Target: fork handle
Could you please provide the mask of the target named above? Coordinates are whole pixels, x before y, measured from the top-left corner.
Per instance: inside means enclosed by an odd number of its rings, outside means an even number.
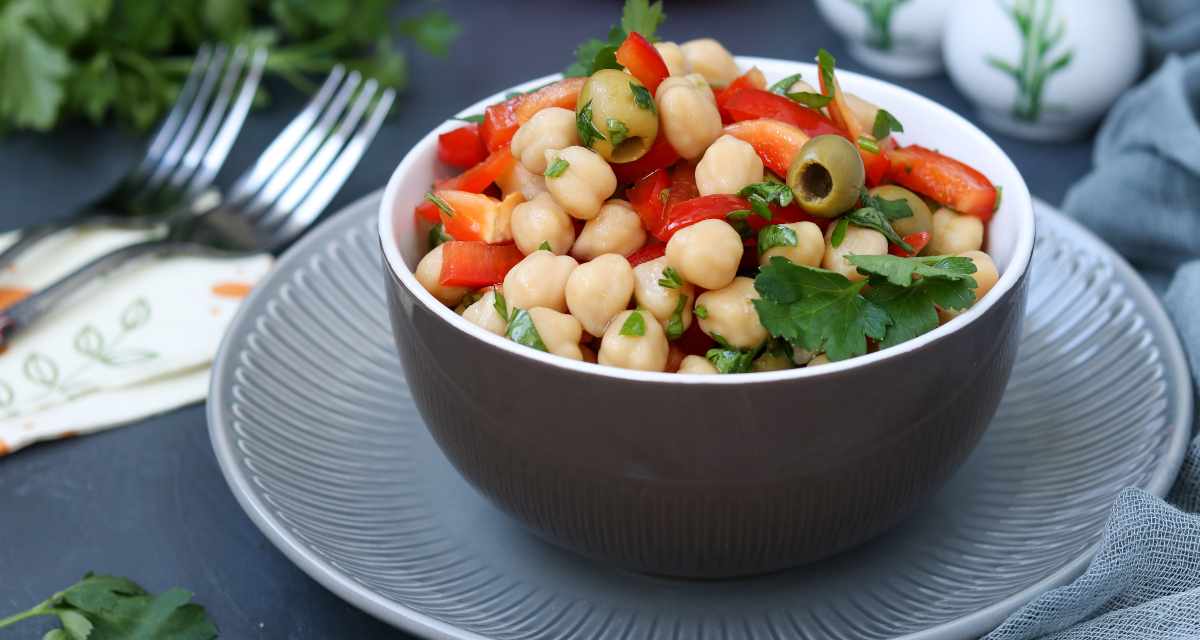
[[[132,244],[95,258],[41,290],[0,312],[0,352],[9,345],[14,336],[52,311],[88,285],[141,258],[164,252],[179,244],[169,240],[158,239]]]

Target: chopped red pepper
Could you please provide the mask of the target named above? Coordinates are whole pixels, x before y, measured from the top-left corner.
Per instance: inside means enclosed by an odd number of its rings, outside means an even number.
[[[652,97],[661,82],[669,76],[669,70],[665,62],[653,45],[640,34],[632,31],[626,38],[617,50],[615,55],[617,62],[623,66],[648,89]]]
[[[994,213],[997,195],[996,188],[982,173],[962,162],[918,145],[909,145],[890,151],[890,179],[898,184],[926,196],[959,212],[978,217],[987,222]]]
[[[487,158],[475,166],[459,175],[439,181],[434,185],[439,190],[461,191],[471,193],[481,193],[494,183],[497,178],[514,165],[515,159],[506,145],[490,154]],[[432,203],[424,200],[416,209],[415,213],[419,218],[432,222],[439,222],[439,209]]]
[[[701,221],[709,219],[725,219],[728,213],[738,210],[750,210],[750,204],[747,200],[733,195],[714,194],[694,198],[671,205],[667,212],[667,219],[658,237],[665,242],[679,230]],[[750,219],[758,216],[751,215]]]
[[[541,109],[552,107],[568,108],[573,110],[586,78],[566,78],[528,94],[520,95],[490,106],[485,110],[484,119],[480,127],[480,135],[487,148],[492,151],[509,142],[519,127]]]
[[[438,136],[438,157],[440,161],[462,169],[470,168],[487,158],[488,152],[480,137],[477,124],[471,123]]]
[[[904,242],[913,247],[913,252],[909,253],[900,246],[893,244],[889,244],[889,253],[902,257],[912,257],[918,255],[927,245],[931,238],[930,232],[916,232],[903,237]]]
[[[652,238],[642,247],[627,257],[629,264],[634,267],[646,262],[656,259],[665,255],[665,243],[660,242]]]
[[[645,177],[627,191],[625,195],[642,220],[644,228],[652,235],[657,235],[660,231],[663,224],[666,201],[662,194],[664,190],[669,189],[671,185],[671,179],[666,169],[659,169]]]
[[[442,267],[439,277],[439,283],[444,286],[466,287],[475,288],[502,283],[509,270],[525,257],[514,244],[489,245],[483,242],[469,241],[450,241],[442,245]]]
[[[724,102],[743,89],[752,89],[761,90],[765,88],[766,83],[764,74],[756,67],[752,67],[749,71],[737,78],[724,89],[714,90],[714,95],[724,123],[728,124],[734,121],[722,106]]]
[[[759,119],[739,122],[726,126],[724,132],[747,142],[753,146],[767,168],[778,175],[786,176],[792,160],[806,142],[811,138],[795,126],[771,119]]]
[[[635,182],[657,170],[671,166],[679,159],[679,155],[670,144],[664,133],[660,130],[649,150],[641,157],[636,160],[625,163],[615,163],[611,165],[614,172],[620,183],[627,184]]]
[[[501,243],[511,240],[511,233],[509,223],[512,208],[524,200],[520,193],[509,194],[502,202],[483,194],[451,190],[436,190],[433,194],[449,207],[449,212],[437,208],[446,233],[458,240],[480,241],[488,243]]]
[[[810,137],[826,134],[846,135],[844,131],[818,110],[803,106],[786,97],[763,90],[751,88],[743,88],[731,93],[726,90],[718,101],[719,108],[728,113],[734,122],[767,118],[790,124],[798,128]]]

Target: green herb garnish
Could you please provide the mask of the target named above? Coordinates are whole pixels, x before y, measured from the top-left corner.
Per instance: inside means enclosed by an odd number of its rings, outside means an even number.
[[[590,148],[596,140],[604,140],[605,136],[598,130],[593,122],[592,116],[593,116],[590,99],[580,110],[576,117],[576,125],[579,136],[583,146]]]
[[[507,336],[514,341],[525,346],[546,352],[548,350],[538,332],[531,316],[526,309],[513,308],[508,324]]]
[[[794,84],[802,79],[802,74],[796,73],[782,79],[771,85],[768,89],[769,92],[779,95],[787,95],[790,89]]]
[[[838,220],[831,235],[830,242],[831,246],[835,248],[839,247],[844,240],[847,229],[850,221],[845,217],[838,218]]]
[[[796,102],[810,108],[817,109],[825,107],[832,101],[831,97],[817,93],[807,92],[796,92],[794,93],[787,93],[786,96]]]
[[[569,162],[560,157],[554,160],[549,166],[544,173],[544,176],[548,178],[556,178],[562,176],[569,166]]]
[[[483,122],[484,118],[483,114],[474,114],[461,117],[456,117],[453,119],[465,122],[474,123],[478,124]]]
[[[425,195],[425,199],[431,202],[440,210],[449,217],[453,217],[455,214],[454,209],[443,199],[434,192],[427,192]]]
[[[877,113],[873,124],[872,133],[877,140],[882,140],[887,137],[893,132],[904,132],[903,125],[889,112],[881,108]]]
[[[507,323],[509,318],[505,297],[498,288],[493,288],[494,298],[493,304],[494,308],[500,317]]]
[[[746,373],[750,372],[753,361],[757,355],[757,351],[747,351],[728,348],[715,348],[707,351],[706,357],[717,369],[720,374]]]
[[[156,596],[126,578],[88,573],[80,581],[24,612],[0,619],[0,629],[26,619],[43,616],[55,616],[63,627],[46,632],[42,640],[156,640],[164,638],[175,638],[191,640],[210,640],[217,637],[218,631],[201,606],[190,602],[192,593],[179,588],[172,588]]]
[[[454,238],[445,232],[443,224],[439,222],[430,229],[428,236],[428,242],[430,250],[446,242],[453,241]]]
[[[794,193],[787,185],[770,181],[766,181],[749,185],[743,188],[738,192],[739,196],[747,199],[755,213],[767,221],[772,220],[772,213],[768,205],[775,204],[786,206],[794,200]]]
[[[975,302],[974,290],[976,283],[972,275],[975,271],[974,263],[968,258],[948,256],[912,257],[851,255],[845,258],[862,273],[869,275],[870,288],[865,294],[867,299],[885,310],[892,321],[880,343],[881,347],[893,346],[932,330],[938,326],[937,306],[947,309],[965,309]]]
[[[730,212],[726,214],[727,221],[739,234],[743,238],[748,238],[753,235],[753,231],[747,221],[752,212],[748,209],[738,209]]]
[[[836,59],[826,50],[822,48],[818,50],[817,58],[819,70],[822,80],[822,94],[832,98],[834,89],[834,72],[836,65]]]
[[[544,250],[545,251],[554,252],[551,246],[548,241],[544,241],[539,245],[538,250],[540,251]]]
[[[608,130],[608,140],[614,147],[619,145],[627,139],[629,131],[627,126],[621,120],[614,118],[607,118],[606,123]]]
[[[865,135],[863,135],[858,137],[858,146],[862,149],[871,153],[879,154],[880,150],[877,141]]]
[[[662,277],[658,280],[658,284],[665,288],[677,289],[683,286],[683,280],[676,270],[668,266],[662,271]]]
[[[645,335],[645,319],[640,311],[634,310],[626,319],[619,330],[619,334],[623,336],[629,336],[640,337]]]
[[[914,249],[892,228],[891,221],[909,217],[913,215],[910,207],[905,199],[901,198],[890,200],[870,195],[865,189],[860,197],[864,206],[845,215],[843,219],[857,226],[873,229],[879,231],[891,242],[912,254]]]
[[[697,304],[694,309],[694,314],[698,318],[703,319],[707,319],[708,315],[708,311],[704,305]]]
[[[641,85],[630,81],[629,85],[635,100],[635,104],[640,108],[651,111],[652,113],[656,112],[656,106],[654,100],[647,87]]]
[[[647,0],[626,0],[620,25],[610,28],[606,41],[594,38],[585,41],[575,51],[576,61],[569,66],[563,74],[568,77],[586,77],[601,69],[622,69],[615,59],[615,51],[630,33],[637,32],[650,41],[654,41],[657,29],[665,18],[661,0],[652,4]]]
[[[759,233],[757,246],[759,255],[763,254],[767,251],[773,248],[783,246],[797,246],[798,240],[796,233],[792,228],[781,225],[770,225],[763,228]]]
[[[675,340],[682,336],[684,331],[683,314],[689,299],[687,295],[680,293],[677,298],[677,303],[666,325],[665,330],[668,340]]]

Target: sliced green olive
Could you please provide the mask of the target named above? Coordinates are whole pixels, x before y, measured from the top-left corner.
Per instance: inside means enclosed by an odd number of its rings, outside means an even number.
[[[892,226],[896,232],[902,236],[923,232],[932,232],[932,214],[929,207],[920,196],[902,187],[894,185],[882,185],[869,190],[870,195],[879,197],[885,200],[898,200],[902,199],[907,202],[912,213],[910,217],[896,219],[891,221]]]
[[[854,145],[844,138],[836,135],[822,135],[813,138],[803,145],[789,168],[787,181],[801,207],[810,214],[822,217],[833,218],[853,207],[858,200],[865,182],[865,170],[860,156]]]
[[[577,102],[577,118],[582,112],[590,111],[591,123],[601,137],[580,135],[585,143],[607,160],[617,163],[631,162],[643,156],[653,143],[658,132],[658,118],[652,97],[642,84],[632,76],[616,69],[605,69],[596,72],[588,79],[583,87]]]

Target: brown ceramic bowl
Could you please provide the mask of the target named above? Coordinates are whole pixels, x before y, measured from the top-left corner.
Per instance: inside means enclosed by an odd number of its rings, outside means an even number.
[[[768,572],[820,559],[859,544],[895,526],[941,486],[974,448],[995,412],[1014,363],[1026,294],[1026,272],[1033,248],[1034,224],[1030,195],[1016,168],[995,143],[960,116],[905,89],[857,74],[839,72],[844,88],[886,107],[905,124],[902,140],[917,141],[969,162],[1004,188],[1002,204],[988,230],[989,249],[1002,272],[997,286],[971,310],[934,331],[893,348],[812,369],[720,376],[636,372],[579,362],[536,351],[481,330],[434,300],[411,273],[427,244],[411,213],[434,178],[450,173],[436,162],[436,135],[457,125],[451,121],[429,134],[407,154],[389,181],[379,215],[390,315],[400,356],[416,405],[446,456],[482,494],[542,538],[587,556],[646,573],[712,578]],[[773,81],[796,71],[815,78],[812,64],[741,57],[743,69],[756,64]],[[463,111],[470,114],[501,98],[499,93]],[[536,86],[554,78],[539,78],[517,89]]]

